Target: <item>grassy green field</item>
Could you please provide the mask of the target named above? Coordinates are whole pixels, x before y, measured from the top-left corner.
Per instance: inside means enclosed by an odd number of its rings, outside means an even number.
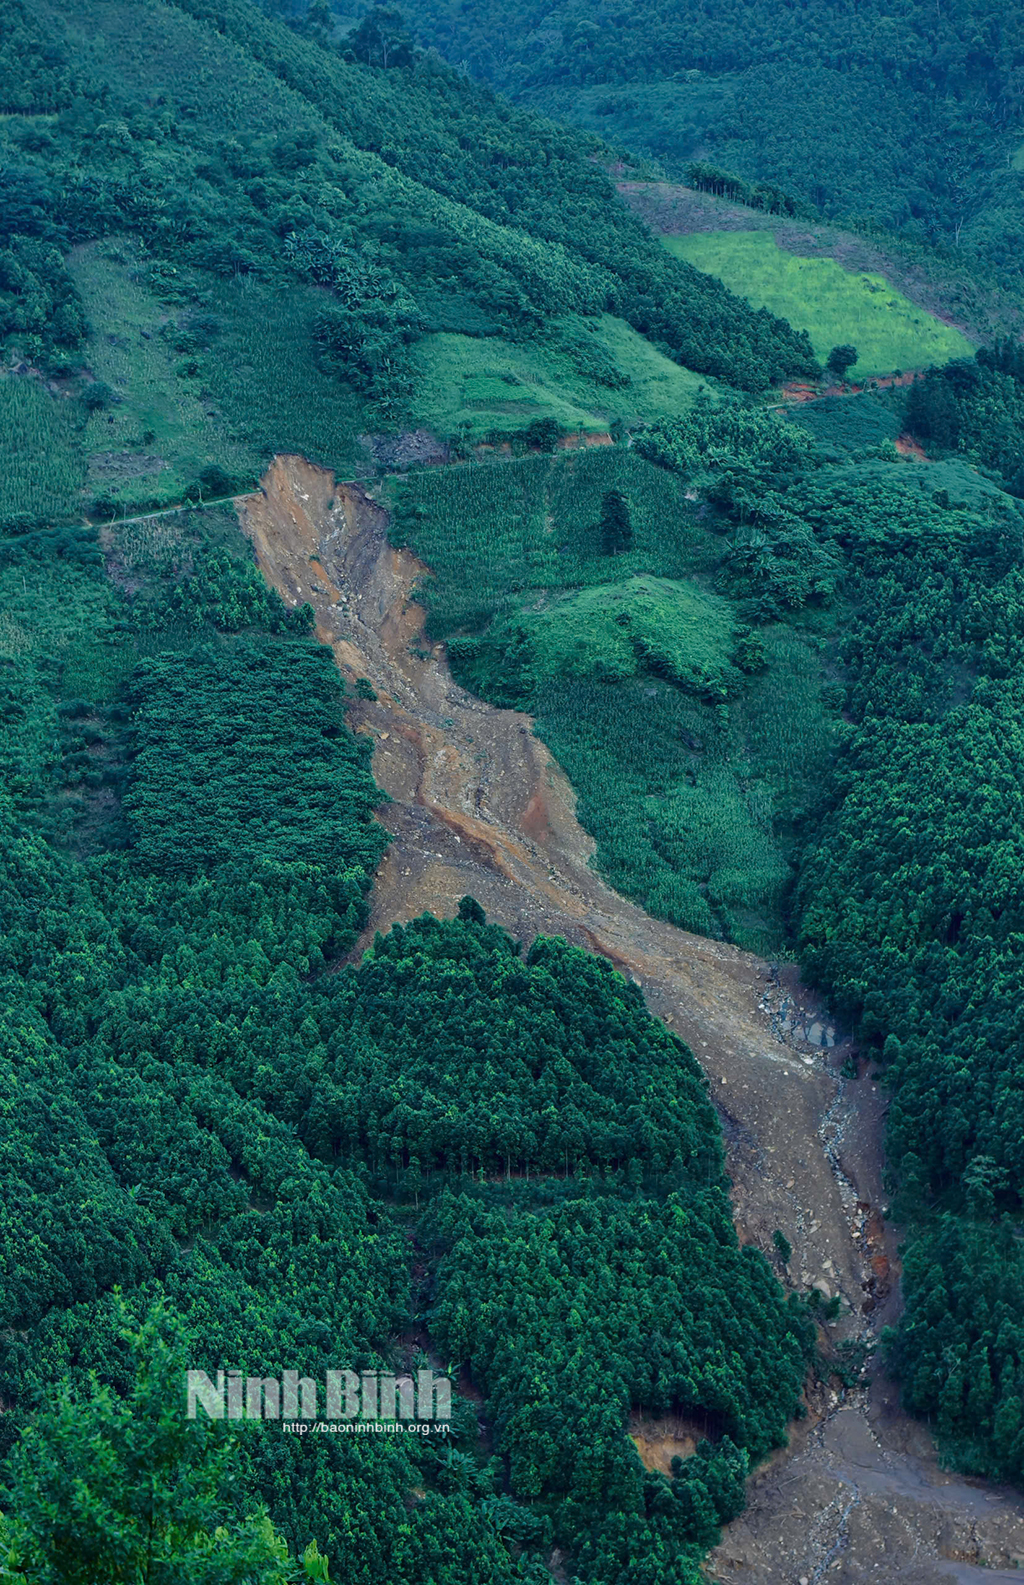
[[[599,320],[566,321],[564,341],[550,346],[512,344],[499,338],[437,333],[426,337],[413,351],[416,385],[414,420],[446,436],[458,435],[473,443],[518,432],[540,419],[554,419],[568,432],[605,432],[616,419],[627,423],[673,415],[688,408],[706,380],[670,361],[619,318],[604,314]],[[599,370],[616,383],[610,385],[594,375]]]
[[[230,472],[252,472],[252,459],[238,448],[225,445],[219,426],[202,400],[199,382],[185,375],[185,358],[174,348],[173,311],[142,284],[131,251],[114,242],[77,249],[70,265],[92,329],[86,356],[93,375],[113,393],[110,405],[96,410],[89,418],[85,439],[91,491],[128,508],[141,501],[180,501],[186,488],[211,461],[230,463]]]
[[[535,649],[539,676],[546,680],[556,676],[601,676],[610,682],[624,680],[652,667],[673,681],[693,686],[721,679],[728,670],[734,627],[733,613],[728,602],[689,583],[640,575],[622,582],[605,584],[568,594],[523,616]]]
[[[832,259],[799,257],[779,248],[772,233],[727,231],[663,238],[669,251],[707,273],[716,275],[734,292],[788,320],[796,328],[807,330],[818,357],[824,360],[833,346],[846,343],[856,346],[860,357],[852,373],[854,378],[872,378],[901,369],[917,369],[973,354],[973,347],[959,331],[945,325],[901,295],[881,275],[848,272]]]
[[[394,485],[394,541],[411,545],[433,569],[424,591],[431,633],[448,639],[453,667],[463,684],[495,702],[533,709],[540,734],[577,789],[579,818],[597,841],[596,865],[614,886],[671,922],[768,954],[785,950],[784,910],[795,819],[808,802],[830,742],[830,718],[821,698],[822,666],[815,635],[782,627],[762,630],[768,665],[752,676],[736,669],[736,609],[711,588],[723,547],[678,478],[619,448],[423,472]],[[598,524],[603,493],[619,488],[629,503],[634,542],[628,554],[601,555]]]

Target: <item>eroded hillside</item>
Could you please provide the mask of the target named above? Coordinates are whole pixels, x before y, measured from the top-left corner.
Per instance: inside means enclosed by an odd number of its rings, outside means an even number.
[[[848,1084],[839,1073],[850,1048],[792,970],[652,919],[607,887],[589,864],[594,845],[575,819],[572,790],[523,714],[486,706],[453,683],[442,647],[426,640],[415,585],[428,571],[413,555],[388,544],[386,510],[359,486],[337,484],[329,473],[295,456],[282,456],[267,471],[260,493],[240,500],[239,515],[265,575],[291,606],[308,601],[316,612],[317,632],[350,684],[366,678],[377,697],[352,704],[352,725],[375,738],[373,774],[390,799],[380,816],[394,838],[377,874],[368,933],[428,910],[449,916],[467,891],[519,938],[555,933],[604,955],[642,986],[649,1005],[691,1046],[707,1073],[725,1132],[739,1235],[773,1257],[772,1232],[780,1229],[794,1249],[788,1273],[795,1287],[841,1296],[843,1312],[832,1339],[871,1343],[895,1310],[896,1236],[884,1221],[880,1146],[883,1094],[866,1078]],[[1024,1556],[1024,1513],[1018,1498],[945,1478],[938,1470],[927,1434],[898,1411],[893,1385],[876,1376],[869,1390],[844,1395],[819,1387],[789,1447],[752,1480],[748,1511],[731,1528],[712,1560],[724,1577],[765,1585],[800,1580],[986,1580]],[[652,1467],[667,1455],[665,1428],[646,1426],[637,1441]]]

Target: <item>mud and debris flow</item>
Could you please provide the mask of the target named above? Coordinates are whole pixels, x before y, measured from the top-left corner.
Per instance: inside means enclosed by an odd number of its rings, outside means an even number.
[[[464,894],[473,893],[491,917],[521,939],[552,933],[604,956],[642,987],[649,1007],[688,1043],[704,1068],[724,1128],[737,1227],[799,1291],[814,1286],[843,1305],[831,1338],[871,1344],[898,1304],[897,1237],[885,1219],[880,1140],[884,1095],[866,1076],[849,1083],[840,1075],[851,1049],[823,1007],[800,984],[796,970],[655,921],[604,884],[591,863],[595,845],[576,820],[573,790],[523,714],[491,707],[455,685],[442,646],[427,639],[415,589],[429,570],[409,551],[389,544],[387,510],[359,485],[336,483],[330,473],[296,456],[277,457],[257,493],[238,501],[239,517],[265,576],[291,607],[309,601],[316,614],[316,630],[350,685],[367,678],[377,700],[356,698],[349,713],[353,728],[374,738],[373,773],[390,799],[379,816],[394,838],[375,877],[371,919],[360,950],[375,933],[428,910],[449,917]],[[713,1574],[748,1585],[880,1580],[916,1585],[945,1580],[989,1585],[1024,1555],[1024,1507],[1018,1497],[949,1478],[939,1471],[927,1433],[901,1413],[893,1385],[877,1372],[863,1393],[816,1388],[789,1444],[751,1479],[749,1506],[709,1560]],[[655,1468],[686,1442],[685,1429],[645,1423],[634,1428],[637,1448]],[[785,1274],[772,1242],[778,1228],[793,1248]]]

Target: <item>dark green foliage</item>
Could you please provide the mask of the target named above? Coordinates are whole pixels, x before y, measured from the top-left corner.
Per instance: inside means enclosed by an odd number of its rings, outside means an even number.
[[[1014,153],[1021,141],[1019,16],[997,0],[908,0],[896,10],[884,0],[838,5],[829,0],[726,0],[709,7],[704,0],[595,0],[584,15],[565,3],[541,13],[528,4],[489,0],[469,8],[452,0],[422,0],[415,13],[419,36],[516,99],[562,116],[661,164],[704,190],[781,215],[822,213],[893,228],[909,239],[938,243],[975,271],[983,260],[1019,289],[1024,204]]]
[[[557,420],[552,418],[544,418],[531,421],[522,434],[522,442],[526,447],[550,454],[555,450],[562,433],[561,427]]]
[[[902,1377],[904,1402],[912,1411],[928,1417],[942,1443],[961,1467],[973,1473],[1020,1484],[1024,1477],[1024,1273],[1019,1240],[1006,1226],[997,1229],[945,1215],[936,1225],[914,1239],[904,1254],[902,1283],[907,1308],[898,1333],[888,1335],[890,1361]]]
[[[681,418],[644,426],[633,443],[638,454],[679,474],[708,491],[716,504],[744,503],[747,493],[763,488],[764,478],[783,479],[800,471],[806,463],[810,447],[806,436],[773,414],[737,405],[715,404],[698,400],[690,412]]]
[[[723,560],[722,587],[743,599],[752,621],[780,620],[808,605],[826,606],[832,604],[841,575],[841,566],[834,554],[797,521],[785,518],[772,520],[758,513],[753,524],[741,526],[731,541]]]
[[[828,356],[826,367],[828,372],[843,382],[847,373],[858,361],[857,347],[849,344],[833,346]]]
[[[878,453],[886,441],[895,441],[905,426],[898,394],[889,395],[867,392],[862,394],[827,397],[795,407],[786,415],[788,420],[811,435],[824,461],[837,462]]]
[[[135,615],[139,625],[159,629],[178,622],[197,630],[212,626],[230,634],[255,626],[273,634],[300,633],[312,629],[313,609],[307,604],[289,611],[275,591],[266,584],[254,562],[201,546],[195,554],[165,569],[163,582],[149,599],[142,601]]]
[[[974,1229],[954,1220],[913,1239],[906,1258],[907,1317],[891,1345],[909,1407],[930,1416],[949,1454],[974,1471],[1021,1479],[1020,1362],[1013,1324],[1018,1263],[1010,1235],[993,1237],[987,1219],[1019,1209],[1021,1116],[1014,1058],[1022,1039],[1015,944],[1024,928],[1019,903],[1022,751],[1020,739],[1021,519],[1010,500],[961,477],[970,506],[924,471],[876,461],[830,468],[776,468],[772,449],[756,449],[740,445],[728,489],[708,470],[705,487],[737,524],[725,572],[771,615],[798,590],[791,578],[826,571],[829,594],[846,598],[840,691],[848,720],[823,802],[803,830],[798,901],[802,966],[880,1057],[891,1091],[887,1150],[899,1187],[899,1214],[916,1221],[938,1203],[977,1219]],[[1014,349],[1005,347],[923,384],[952,394],[967,418],[986,380],[1016,382]],[[699,459],[687,439],[657,435],[657,446],[669,464],[693,471]]]
[[[507,106],[428,55],[414,66],[396,14],[378,9],[355,31],[349,60],[265,17],[247,0],[179,0],[173,5],[100,0],[103,50],[85,46],[73,30],[71,0],[47,0],[44,18],[26,9],[5,12],[7,46],[23,30],[35,41],[22,55],[44,95],[57,92],[47,60],[59,62],[62,97],[56,122],[23,156],[9,206],[18,224],[6,288],[12,295],[6,330],[59,348],[79,343],[83,322],[60,279],[61,248],[118,233],[140,239],[165,290],[189,288],[183,269],[197,271],[200,295],[210,275],[279,284],[300,277],[332,292],[317,329],[327,365],[393,418],[409,397],[405,348],[436,319],[438,295],[470,303],[470,319],[516,338],[545,335],[552,316],[613,311],[681,362],[757,390],[813,363],[807,338],[732,296],[719,283],[672,259],[621,204],[585,139]],[[198,376],[202,360],[193,350],[178,370],[183,378]],[[27,130],[19,119],[6,135],[25,141]],[[202,57],[201,74],[183,67]]]
[[[602,499],[600,524],[601,548],[605,555],[617,555],[632,548],[633,533],[628,503],[620,490],[614,489],[607,492]]]
[[[333,971],[366,920],[368,877],[384,846],[364,749],[348,732],[332,659],[257,581],[220,512],[109,530],[108,553],[135,593],[125,597],[104,582],[93,533],[79,533],[83,557],[63,563],[43,533],[5,541],[3,612],[20,643],[1,671],[0,1102],[11,1122],[0,1151],[0,1481],[15,1566],[28,1582],[106,1577],[112,1545],[132,1558],[143,1515],[160,1565],[200,1581],[288,1581],[313,1536],[340,1580],[492,1585],[541,1577],[556,1544],[581,1580],[603,1585],[650,1551],[656,1585],[697,1585],[700,1554],[740,1504],[747,1465],[783,1437],[807,1355],[806,1318],[786,1308],[764,1261],[736,1246],[715,1114],[695,1059],[604,961],[540,938],[526,955],[466,897],[454,922],[426,917],[378,938],[361,966]],[[267,1374],[416,1363],[410,1333],[462,1349],[462,1293],[474,1303],[473,1365],[513,1462],[480,1455],[473,1408],[457,1402],[451,1441],[437,1450],[415,1437],[294,1437],[259,1427],[219,1445],[231,1481],[221,1490],[219,1454],[194,1463],[179,1398],[167,1399],[159,1344],[138,1376],[130,1337],[157,1308],[195,1367]],[[630,1407],[686,1409],[711,1439],[670,1481],[642,1469],[626,1436]],[[599,1373],[566,1361],[583,1319],[599,1350]],[[577,529],[586,541],[609,477],[598,468]]]
[[[377,1172],[415,1159],[424,1170],[551,1174],[590,1168],[618,1169],[637,1161],[648,1174],[667,1174],[675,1161],[696,1180],[718,1183],[722,1172],[714,1121],[701,1074],[686,1048],[660,1024],[641,1016],[642,998],[600,959],[585,957],[562,942],[538,940],[523,960],[503,931],[484,926],[480,906],[466,898],[456,927],[426,918],[376,939],[353,986],[330,1001],[330,1022],[338,1027],[327,1043],[323,1073],[301,1130],[315,1153],[367,1161]]]
[[[384,69],[411,66],[414,60],[413,41],[401,12],[397,9],[375,6],[346,37],[346,48],[358,61]]]
[[[380,799],[368,771],[369,746],[355,741],[344,727],[344,697],[329,652],[315,647],[274,646],[241,641],[226,649],[215,648],[145,663],[133,675],[125,697],[132,712],[131,781],[125,804],[134,850],[144,867],[164,874],[193,873],[209,865],[264,860],[272,864],[320,866],[331,876],[348,871],[371,873],[386,842],[370,813]]]
[[[1005,1058],[1020,1039],[1017,976],[1007,955],[1024,923],[1012,876],[1021,861],[1019,787],[1022,771],[1019,686],[988,680],[977,683],[970,703],[945,711],[945,690],[926,658],[916,677],[883,673],[866,693],[865,706],[878,711],[850,738],[836,783],[845,793],[804,863],[804,959],[815,978],[833,988],[843,1012],[856,1018],[865,1035],[883,1047],[894,1095],[889,1120],[889,1154],[912,1178],[915,1192],[955,1193],[972,1160],[987,1156],[1017,1180],[1019,1140],[1024,1130],[1014,1071]],[[945,593],[938,581],[904,606],[904,620],[942,619]],[[871,879],[879,865],[899,882],[880,890]],[[842,922],[826,917],[842,897]],[[951,645],[946,664],[964,665]]]
[[[1022,1038],[1017,944],[1024,929],[1019,888],[1024,750],[1020,732],[1022,595],[1020,516],[1006,496],[970,510],[929,489],[883,490],[881,479],[857,486],[855,468],[801,490],[799,508],[816,533],[829,532],[849,560],[855,597],[840,654],[847,673],[845,732],[827,796],[807,837],[798,890],[802,965],[881,1061],[891,1091],[887,1143],[902,1218],[926,1223],[907,1248],[904,1277],[908,1313],[891,1345],[909,1407],[929,1415],[949,1455],[974,1471],[1021,1479],[1019,1351],[1009,1319],[1015,1313],[1018,1258],[1012,1237],[992,1229],[990,1218],[1018,1212],[1024,1130],[1015,1063]],[[936,1207],[976,1220],[929,1222]]]
[[[994,472],[1018,497],[1024,494],[1024,353],[1019,344],[1008,339],[979,350],[975,360],[959,360],[942,369],[932,369],[909,390],[906,407],[907,428],[932,450],[961,452]]]
[[[5,1323],[0,1351],[1,1455],[61,1380],[95,1402],[72,1428],[63,1409],[25,1450],[24,1479],[3,1502],[34,1585],[61,1544],[87,1556],[85,1519],[75,1518],[71,1537],[44,1511],[51,1481],[74,1480],[77,1455],[106,1459],[102,1506],[93,1505],[93,1538],[100,1547],[108,1516],[143,1493],[136,1475],[118,1473],[134,1427],[151,1451],[160,1429],[88,1388],[90,1369],[119,1394],[130,1394],[133,1372],[124,1325],[137,1326],[161,1298],[182,1323],[190,1363],[208,1370],[232,1361],[261,1373],[377,1360],[408,1315],[407,1250],[355,1177],[317,1165],[267,1103],[282,1050],[316,1064],[305,1019],[303,981],[351,943],[365,916],[366,873],[383,845],[367,821],[374,788],[341,720],[337,678],[312,640],[224,640],[216,649],[173,651],[172,630],[147,629],[146,643],[171,649],[140,674],[132,798],[146,828],[135,851],[77,861],[45,838],[59,828],[51,766],[60,715],[87,733],[93,706],[61,693],[64,669],[31,650],[6,674],[0,887],[0,995],[6,1039],[3,1060],[4,1107],[22,1117],[0,1154]],[[435,1578],[444,1585],[505,1580],[508,1558],[477,1504],[435,1482],[429,1454],[389,1439],[356,1451],[339,1439],[307,1458],[297,1440],[257,1435],[238,1444],[223,1522],[230,1532],[265,1501],[297,1553],[317,1534],[342,1580]],[[194,765],[218,767],[181,855],[174,853],[167,816],[182,814],[182,787],[151,754],[155,732],[177,753],[198,710],[207,739]],[[255,795],[274,773],[287,708],[291,780],[313,796],[273,829],[239,799],[229,745],[247,744],[246,772]],[[400,1535],[385,1522],[353,1532],[349,1515],[398,1512],[411,1486],[431,1488]],[[34,618],[68,600],[52,564],[24,563],[24,576],[50,580]],[[92,566],[70,584],[84,614],[90,583],[97,599],[116,602]],[[155,1494],[186,1528],[201,1512],[186,1513],[185,1482]],[[225,1076],[247,1051],[261,1059],[239,1090]],[[88,1471],[62,1506],[86,1499]],[[126,1515],[111,1522],[125,1543],[132,1529]],[[122,644],[130,637],[131,611],[121,604]],[[114,708],[104,731],[125,733]],[[168,876],[182,858],[197,874]],[[164,1405],[182,1429],[179,1398]],[[268,1551],[258,1577],[273,1579]]]
[[[263,1585],[298,1585],[298,1580],[327,1579],[315,1544],[309,1547],[303,1570],[262,1511],[233,1522],[230,1469],[239,1456],[236,1443],[209,1423],[188,1422],[182,1414],[181,1386],[189,1361],[182,1339],[168,1340],[167,1317],[158,1312],[131,1341],[136,1366],[133,1386],[124,1400],[94,1382],[80,1399],[61,1387],[57,1402],[28,1430],[12,1462],[10,1550],[4,1577],[17,1585],[88,1585],[99,1579],[137,1578],[155,1581],[186,1577],[197,1585],[239,1585],[258,1577]],[[6,1538],[0,1516],[0,1548]]]
[[[688,184],[697,190],[715,195],[760,211],[783,216],[813,216],[815,212],[813,208],[772,184],[751,184],[733,174],[723,170],[706,161],[695,161],[688,164],[685,172]]]
[[[498,1446],[507,1454],[514,1495],[557,1497],[554,1538],[574,1555],[583,1578],[611,1585],[637,1556],[658,1555],[660,1578],[689,1580],[700,1547],[714,1542],[720,1525],[741,1510],[748,1459],[777,1444],[803,1375],[806,1342],[801,1316],[788,1310],[762,1256],[738,1249],[730,1219],[717,1194],[687,1186],[660,1204],[641,1197],[619,1201],[595,1195],[533,1210],[491,1210],[467,1197],[442,1197],[425,1229],[441,1253],[432,1324],[452,1355],[467,1359],[488,1393]],[[681,1410],[714,1434],[668,1483],[643,1471],[620,1429],[630,1401],[655,1411]],[[707,1247],[716,1248],[714,1286],[708,1284]],[[741,1347],[745,1361],[738,1375],[733,1364]],[[759,1330],[767,1346],[753,1345]]]

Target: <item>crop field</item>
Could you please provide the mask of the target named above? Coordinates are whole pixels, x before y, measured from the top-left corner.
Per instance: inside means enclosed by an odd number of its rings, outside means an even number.
[[[771,232],[720,232],[662,238],[669,251],[719,279],[756,307],[765,307],[809,334],[817,356],[824,361],[833,345],[852,344],[858,348],[859,360],[852,371],[852,378],[872,378],[901,369],[921,368],[974,354],[968,339],[904,297],[880,275],[848,272],[832,259],[798,257],[779,248]]]
[[[62,523],[81,515],[80,492],[85,479],[81,442],[82,415],[77,403],[65,398],[52,396],[38,380],[9,375],[0,377],[0,432],[3,436],[6,454],[0,478],[0,533],[38,524]]]
[[[394,486],[396,543],[410,544],[433,574],[423,591],[432,635],[448,638],[455,675],[482,696],[533,711],[537,728],[577,790],[579,818],[597,842],[596,864],[612,885],[680,927],[727,938],[761,954],[785,951],[784,904],[792,872],[793,824],[808,802],[830,741],[829,717],[820,697],[822,666],[816,635],[781,627],[761,630],[768,666],[749,677],[736,670],[736,609],[711,588],[723,543],[706,526],[676,478],[617,448],[420,473]],[[632,548],[615,556],[602,555],[597,527],[603,494],[614,487],[627,498],[633,530]]]
[[[669,360],[621,320],[604,314],[599,321],[568,321],[562,343],[517,345],[497,337],[482,338],[439,332],[426,337],[412,353],[416,380],[414,420],[445,436],[458,435],[473,443],[522,431],[536,420],[555,419],[567,432],[605,432],[616,419],[628,423],[685,412],[706,380]]]
[[[393,484],[393,541],[412,545],[433,570],[429,599],[431,631],[439,634],[480,630],[498,612],[517,608],[523,591],[573,588],[611,582],[608,558],[601,554],[599,524],[602,498],[607,491],[618,488],[628,500],[633,530],[633,548],[614,559],[614,582],[643,573],[674,579],[711,565],[717,551],[677,478],[621,448],[600,449],[425,472]]]

